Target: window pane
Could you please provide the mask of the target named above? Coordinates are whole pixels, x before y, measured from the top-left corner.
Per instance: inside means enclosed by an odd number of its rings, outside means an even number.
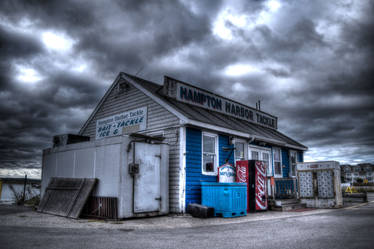
[[[251,159],[254,160],[258,160],[259,159],[259,155],[257,151],[252,151],[251,154]]]
[[[215,153],[215,138],[213,137],[207,136],[203,136],[203,152],[206,152]]]
[[[281,173],[281,166],[280,162],[274,162],[274,166],[275,174],[280,175]]]
[[[265,163],[266,168],[267,170],[267,174],[271,173],[270,159],[269,153],[265,152],[263,152],[262,155],[262,159]]]
[[[241,143],[237,142],[236,144],[235,142],[235,159],[244,159],[244,143]]]
[[[215,155],[213,154],[204,153],[203,158],[203,163],[204,171],[209,172],[214,172],[214,159]]]
[[[278,149],[274,149],[274,160],[276,161],[280,161],[280,150]]]
[[[296,152],[291,152],[291,163],[296,163]]]
[[[269,162],[269,154],[267,153],[262,153],[262,160],[266,162]]]
[[[291,166],[291,176],[295,176],[296,168],[296,164],[292,163]]]

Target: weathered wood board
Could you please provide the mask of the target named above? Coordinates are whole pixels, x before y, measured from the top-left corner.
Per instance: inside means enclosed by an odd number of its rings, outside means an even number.
[[[61,178],[53,177],[50,181],[43,198],[40,203],[38,209],[39,212],[47,213],[62,216],[73,218],[78,218],[85,204],[97,181],[97,178]]]

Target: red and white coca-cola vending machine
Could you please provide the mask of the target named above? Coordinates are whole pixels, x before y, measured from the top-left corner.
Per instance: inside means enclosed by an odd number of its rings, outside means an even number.
[[[247,183],[247,212],[253,212],[263,210],[267,210],[267,196],[266,185],[267,181],[266,172],[266,166],[263,161],[253,160],[245,160],[241,161],[236,161],[236,182],[243,182]]]

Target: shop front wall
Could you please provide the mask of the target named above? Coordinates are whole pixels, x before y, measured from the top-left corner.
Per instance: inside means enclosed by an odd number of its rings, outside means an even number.
[[[186,199],[186,208],[189,203],[201,203],[201,182],[217,182],[217,175],[204,175],[202,172],[202,131],[198,129],[192,128],[186,128]],[[223,148],[226,147],[230,147],[229,142],[229,137],[224,135],[218,134],[218,165],[222,165],[225,163],[225,159],[230,155],[230,151],[224,151]],[[234,154],[232,153],[229,159],[229,164],[234,164]]]

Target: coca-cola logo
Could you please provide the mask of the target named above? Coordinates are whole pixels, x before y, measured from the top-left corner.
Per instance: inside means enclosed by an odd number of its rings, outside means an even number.
[[[247,172],[246,167],[238,165],[237,166],[237,174],[238,182],[246,182],[247,179],[246,178]]]
[[[255,189],[256,195],[256,205],[257,205],[259,209],[266,209],[266,168],[264,164],[264,163],[258,161],[255,165],[256,169],[256,173],[255,177],[256,183],[256,191]]]

